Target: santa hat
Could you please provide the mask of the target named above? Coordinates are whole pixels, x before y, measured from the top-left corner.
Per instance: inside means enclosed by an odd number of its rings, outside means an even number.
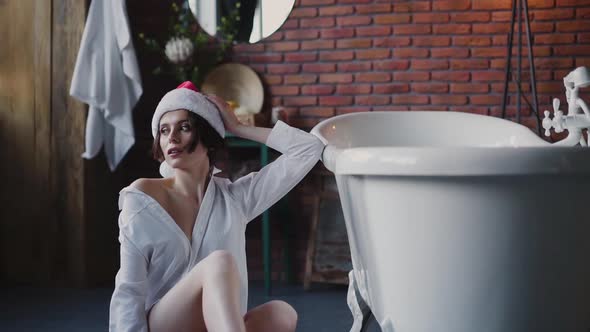
[[[159,123],[162,116],[168,112],[183,109],[194,113],[200,116],[208,122],[219,135],[223,138],[225,137],[225,130],[221,116],[217,108],[206,96],[199,92],[193,83],[189,81],[185,81],[176,88],[165,95],[158,104],[153,116],[151,126],[153,138],[155,138],[159,128]]]

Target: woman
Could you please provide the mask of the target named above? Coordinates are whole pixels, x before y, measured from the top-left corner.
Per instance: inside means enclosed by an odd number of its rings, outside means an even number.
[[[271,301],[246,312],[247,300],[247,279],[245,245],[245,228],[247,223],[263,212],[287,193],[307,174],[320,158],[324,144],[314,136],[289,126],[279,121],[273,129],[242,126],[221,98],[200,94],[189,81],[165,95],[157,106],[152,122],[152,133],[154,137],[154,154],[172,174],[162,179],[138,179],[120,192],[119,205],[121,211],[119,220],[121,251],[121,266],[115,280],[115,287],[110,306],[110,331],[222,331],[294,331],[297,319],[296,311],[284,301]],[[282,153],[279,158],[258,172],[252,173],[233,182],[213,175],[216,150],[222,147],[225,130],[237,136],[260,142]]]

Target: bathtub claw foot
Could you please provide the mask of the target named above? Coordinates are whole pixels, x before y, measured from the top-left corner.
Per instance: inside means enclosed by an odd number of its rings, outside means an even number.
[[[352,314],[354,320],[350,332],[363,332],[367,331],[369,321],[372,315],[371,309],[369,307],[362,297],[354,276],[353,269],[349,273],[349,287],[347,297],[347,302]]]

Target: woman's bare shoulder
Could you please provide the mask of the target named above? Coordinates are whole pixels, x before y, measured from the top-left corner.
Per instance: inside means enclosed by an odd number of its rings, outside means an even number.
[[[139,190],[148,195],[159,201],[163,198],[166,193],[166,189],[168,180],[164,178],[163,179],[147,178],[139,178],[130,184],[129,187]]]

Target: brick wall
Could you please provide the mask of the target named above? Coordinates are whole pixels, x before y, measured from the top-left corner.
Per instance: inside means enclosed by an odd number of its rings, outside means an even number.
[[[343,113],[363,111],[450,110],[500,116],[507,55],[507,46],[511,15],[511,0],[396,1],[390,0],[298,0],[289,18],[279,31],[260,44],[236,46],[236,60],[250,65],[261,75],[269,88],[273,105],[286,107],[293,125],[309,128],[324,118]],[[529,15],[532,29],[539,105],[540,109],[550,108],[552,97],[558,97],[565,101],[562,77],[577,66],[590,66],[590,0],[529,0]],[[529,66],[525,41],[523,41],[523,92],[530,101]],[[523,122],[531,127],[535,125],[529,109],[523,99]],[[515,116],[516,97],[509,98],[508,116]],[[515,92],[516,84],[511,84],[508,91]],[[516,56],[512,64],[516,69]],[[516,55],[516,43],[512,53]]]

